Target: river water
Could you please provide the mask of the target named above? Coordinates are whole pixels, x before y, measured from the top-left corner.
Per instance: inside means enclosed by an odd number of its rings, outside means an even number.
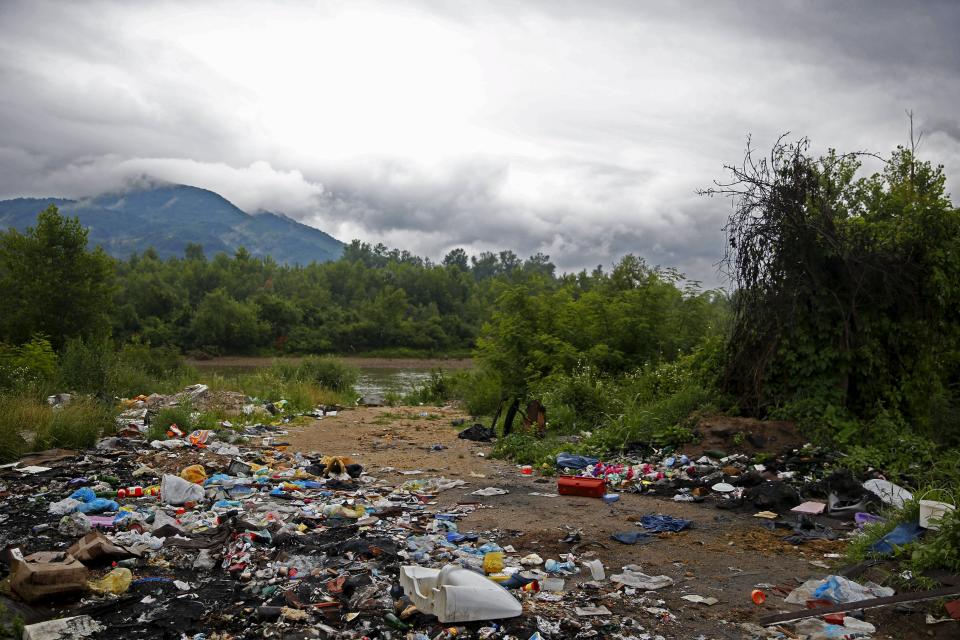
[[[473,364],[468,360],[419,360],[415,359],[355,358],[351,357],[342,359],[359,370],[359,377],[355,388],[366,403],[381,404],[387,395],[403,396],[429,380],[432,371],[440,370],[445,371],[470,368]],[[216,371],[226,374],[231,373],[249,372],[256,369],[270,366],[274,362],[273,358],[233,357],[226,357],[204,361],[193,361],[189,363],[202,369]]]

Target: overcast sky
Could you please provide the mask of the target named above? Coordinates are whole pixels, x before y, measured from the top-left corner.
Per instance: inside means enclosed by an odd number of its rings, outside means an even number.
[[[816,149],[889,151],[907,139],[906,109],[913,109],[923,137],[922,156],[946,166],[953,193],[960,180],[960,2],[612,2],[582,1],[284,2],[20,2],[1,0],[0,5],[0,197],[57,195],[75,197],[117,189],[142,175],[213,189],[247,211],[278,210],[341,238],[381,242],[435,258],[460,245],[472,253],[510,247],[523,256],[543,250],[564,270],[608,264],[628,251],[716,285],[715,264],[723,252],[722,226],[730,204],[697,197],[694,191],[723,176],[721,164],[740,160],[747,133],[764,149],[783,131],[811,137]]]

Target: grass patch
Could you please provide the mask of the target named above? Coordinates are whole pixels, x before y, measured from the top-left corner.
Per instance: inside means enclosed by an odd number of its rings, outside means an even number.
[[[0,396],[0,461],[5,463],[15,460],[30,449],[30,445],[38,430],[46,430],[52,418],[52,412],[49,406],[40,403],[37,399],[24,396]]]
[[[358,398],[353,388],[358,375],[357,370],[329,357],[308,357],[301,361],[277,360],[269,367],[252,371],[226,374],[211,372],[199,378],[212,389],[219,391],[239,391],[251,397],[265,402],[287,400],[292,411],[309,411],[320,405],[353,405]]]
[[[0,460],[7,462],[15,460],[28,451],[59,447],[80,449],[91,447],[101,436],[113,433],[115,427],[114,418],[117,411],[88,397],[75,398],[71,403],[55,410],[40,399],[27,396],[2,396],[0,400]]]

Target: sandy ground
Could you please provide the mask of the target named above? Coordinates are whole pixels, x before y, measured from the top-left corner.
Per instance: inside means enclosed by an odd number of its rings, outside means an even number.
[[[627,493],[611,507],[597,499],[574,497],[542,497],[530,493],[556,493],[556,478],[523,476],[513,463],[487,458],[492,446],[458,439],[452,420],[467,417],[455,409],[370,407],[343,411],[338,415],[291,429],[288,438],[295,449],[333,455],[350,455],[371,473],[400,483],[411,478],[444,477],[465,480],[470,484],[441,493],[437,501],[442,505],[479,502],[484,506],[461,521],[459,530],[498,531],[500,545],[512,544],[520,555],[535,552],[547,559],[570,550],[570,545],[559,542],[570,527],[582,530],[583,543],[578,553],[586,559],[597,556],[606,565],[608,576],[627,564],[640,564],[646,574],[668,574],[676,584],[658,592],[678,621],[660,625],[642,611],[632,612],[642,624],[668,638],[741,638],[743,633],[731,623],[751,620],[781,610],[781,596],[767,588],[768,602],[760,608],[751,603],[750,594],[756,583],[769,583],[790,589],[808,578],[825,576],[828,572],[810,561],[831,562],[823,553],[842,550],[843,543],[810,543],[797,547],[779,541],[781,536],[764,530],[751,515],[719,510],[708,504],[690,504]],[[957,637],[957,625],[925,626],[922,613],[902,614],[886,610],[871,610],[865,618],[878,626],[877,638],[901,639]],[[648,545],[623,545],[610,539],[613,532],[638,530],[632,523],[647,513],[662,513],[693,520],[694,530],[665,536]],[[680,598],[687,594],[718,597],[719,603],[711,607],[690,603]],[[468,495],[476,489],[491,486],[509,490],[509,495],[486,497]],[[422,475],[402,476],[399,470],[422,470]]]

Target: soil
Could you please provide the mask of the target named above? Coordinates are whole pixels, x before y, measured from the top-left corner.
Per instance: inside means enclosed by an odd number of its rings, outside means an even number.
[[[784,610],[782,598],[799,583],[831,572],[810,562],[837,563],[823,554],[842,551],[843,542],[812,542],[797,547],[784,543],[781,535],[762,528],[752,514],[719,510],[709,503],[695,504],[636,494],[621,494],[620,501],[609,506],[597,499],[565,496],[546,497],[530,493],[556,493],[556,478],[524,475],[514,463],[489,458],[492,445],[457,439],[457,432],[470,424],[468,417],[454,408],[394,407],[368,407],[341,411],[339,415],[290,428],[288,439],[294,449],[349,456],[363,464],[368,473],[400,483],[411,478],[445,477],[464,480],[470,484],[443,492],[436,499],[441,506],[479,502],[483,506],[460,521],[460,531],[491,531],[502,545],[512,545],[520,556],[535,552],[545,559],[571,551],[571,544],[559,542],[572,528],[581,530],[582,540],[575,553],[584,559],[599,558],[604,564],[608,577],[626,564],[639,564],[646,574],[670,576],[676,584],[656,593],[678,620],[662,623],[650,614],[611,597],[598,597],[595,604],[604,604],[613,611],[632,616],[648,630],[668,638],[742,638],[744,632],[733,623],[756,621],[758,617]],[[877,639],[955,638],[956,624],[925,626],[923,610],[901,614],[889,608],[866,611],[866,619],[878,627]],[[634,522],[648,513],[661,513],[693,520],[694,529],[676,534],[662,534],[659,539],[647,545],[624,545],[609,539],[614,532],[639,530]],[[766,604],[758,607],[751,602],[750,594],[758,583],[768,583]],[[717,597],[720,602],[710,607],[681,600],[687,594]],[[481,497],[469,494],[484,486],[508,489],[508,495]],[[789,437],[789,429],[777,427],[777,438]],[[402,476],[401,471],[420,470],[422,475]],[[758,426],[736,424],[734,432]],[[451,426],[456,419],[468,420],[462,427]],[[848,525],[838,522],[830,524],[841,530]],[[716,441],[705,449],[721,448]]]
[[[708,416],[700,419],[695,430],[700,437],[697,443],[685,449],[693,454],[700,455],[703,451],[720,450],[729,453],[745,453],[751,455],[764,451],[775,452],[802,446],[806,441],[800,434],[795,423],[787,421],[763,421],[751,418],[722,416]]]
[[[349,365],[359,368],[388,369],[409,369],[430,370],[434,369],[453,370],[470,369],[474,365],[471,358],[401,358],[337,356],[337,359]],[[301,361],[302,357],[285,357],[281,358],[267,357],[227,356],[201,360],[191,358],[186,362],[190,365],[201,369],[210,368],[218,368],[255,369],[267,367],[276,359],[295,362]]]

